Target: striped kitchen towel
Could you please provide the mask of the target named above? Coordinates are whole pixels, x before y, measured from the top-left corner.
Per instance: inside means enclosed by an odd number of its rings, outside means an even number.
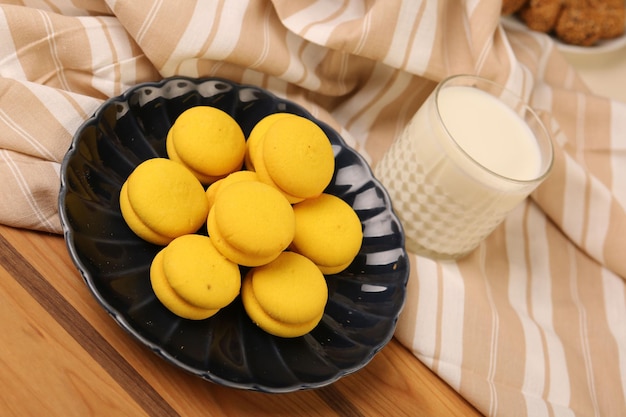
[[[300,104],[338,130],[374,166],[438,81],[452,74],[473,73],[498,81],[528,99],[549,126],[557,152],[552,175],[475,252],[463,260],[442,262],[412,255],[407,300],[395,336],[422,361],[483,413],[492,416],[626,416],[626,281],[626,166],[626,104],[592,95],[547,36],[501,25],[500,1],[492,0],[71,0],[12,0],[0,2],[0,223],[17,227],[61,233],[57,207],[60,163],[78,126],[105,100],[136,84],[175,75],[216,76],[260,86]]]

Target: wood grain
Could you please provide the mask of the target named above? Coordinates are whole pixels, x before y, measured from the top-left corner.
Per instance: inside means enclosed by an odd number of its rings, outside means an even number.
[[[170,416],[298,416],[302,415],[339,416],[474,416],[481,415],[394,339],[362,370],[324,388],[285,394],[266,394],[226,388],[200,379],[169,364],[138,343],[114,322],[91,295],[68,255],[63,239],[58,236],[0,226],[0,327],[1,341],[0,408],[3,416]]]

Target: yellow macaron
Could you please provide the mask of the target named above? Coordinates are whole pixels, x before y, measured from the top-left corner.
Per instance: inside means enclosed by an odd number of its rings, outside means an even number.
[[[150,280],[152,288],[158,300],[169,310],[180,317],[192,320],[202,320],[211,317],[217,313],[220,309],[207,309],[195,306],[187,302],[174,291],[168,282],[167,278],[163,270],[163,262],[164,248],[156,255],[151,264],[150,271]]]
[[[247,314],[253,322],[270,334],[281,337],[289,338],[301,336],[311,331],[321,321],[328,298],[328,290],[326,282],[321,272],[310,260],[303,256],[292,252],[282,252],[277,259],[266,265],[254,268],[247,273],[242,285],[242,301]]]
[[[219,193],[209,213],[207,225],[209,235],[212,239],[216,248],[226,257],[237,264],[253,267],[270,262],[289,246],[293,238],[295,230],[295,221],[292,207],[283,195],[273,187],[258,181],[239,181],[220,188]]]
[[[340,198],[323,192],[319,197],[306,200],[293,206],[295,221],[295,233],[290,249],[305,256],[313,261],[324,274],[335,274],[347,268],[357,255],[362,245],[363,234],[360,220],[352,207]]]
[[[164,252],[162,263],[163,272],[171,288],[183,299],[188,303],[204,309],[220,309],[231,303],[240,292],[241,276],[238,265],[230,261],[217,251],[209,237],[197,234],[189,234],[176,239],[169,244]]]
[[[205,223],[208,210],[208,203],[204,188],[194,175],[181,165],[166,158],[155,158],[144,161],[136,167],[124,183],[120,192],[120,207],[122,215],[128,225],[137,235],[150,242],[161,245],[167,244],[176,237],[195,232]]]
[[[287,194],[292,196],[306,199],[315,197],[322,193],[331,181],[334,171],[334,154],[330,141],[322,129],[310,120],[300,116],[281,118],[275,121],[269,128],[264,136],[262,143],[262,162],[273,183],[281,190]]]
[[[166,145],[168,156],[172,159],[180,162],[191,169],[193,173],[199,174],[199,179],[204,183],[225,176],[234,171],[241,169],[246,151],[246,142],[243,132],[237,122],[227,113],[217,108],[209,106],[197,106],[186,110],[178,116],[168,134]]]

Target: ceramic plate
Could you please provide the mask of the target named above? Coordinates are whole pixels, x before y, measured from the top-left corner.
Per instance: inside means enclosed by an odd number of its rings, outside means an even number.
[[[109,100],[79,129],[62,164],[59,206],[62,225],[69,252],[92,294],[119,325],[161,357],[179,367],[210,381],[231,387],[268,392],[284,392],[324,386],[365,366],[392,337],[404,300],[409,267],[401,225],[392,209],[388,194],[374,177],[366,162],[330,127],[314,118],[298,105],[279,98],[258,87],[239,85],[223,79],[170,78],[160,82],[138,85],[120,96]],[[326,276],[329,289],[329,298],[322,321],[314,330],[302,337],[287,339],[271,336],[253,324],[246,314],[239,298],[211,318],[199,321],[181,319],[170,312],[156,299],[149,282],[149,265],[160,247],[148,243],[135,236],[126,225],[120,213],[118,196],[122,184],[134,168],[145,159],[166,156],[165,143],[166,134],[173,122],[184,110],[197,105],[214,106],[227,112],[238,121],[246,135],[262,117],[278,111],[301,115],[318,123],[331,140],[336,160],[336,171],[326,192],[339,196],[353,207],[362,222],[364,238],[361,250],[352,264],[340,274]]]

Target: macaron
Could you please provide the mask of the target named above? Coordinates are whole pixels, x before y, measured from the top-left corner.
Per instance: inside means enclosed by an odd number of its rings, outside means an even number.
[[[340,198],[330,194],[324,193],[318,197],[306,200],[293,206],[295,221],[295,234],[289,249],[305,256],[313,261],[324,274],[334,274],[342,271],[350,265],[360,250],[363,237],[362,226],[359,218],[351,206]]]
[[[270,262],[278,257],[280,253],[288,247],[293,238],[295,230],[295,221],[292,206],[278,190],[264,183],[257,181],[239,181],[220,188],[219,193],[209,213],[207,224],[208,233],[217,249],[227,258],[240,265],[252,267],[262,265]]]
[[[120,192],[120,207],[122,216],[130,228],[139,236],[149,242],[160,245],[165,245],[177,237],[198,231],[206,220],[208,212],[208,203],[203,186],[191,172],[178,163],[165,158],[153,158],[143,162],[134,169],[123,185]]]
[[[121,213],[126,223],[135,234],[144,240],[157,245],[165,246],[174,238],[162,235],[149,228],[139,217],[134,211],[128,199],[127,182],[124,182],[121,188],[119,199]]]
[[[164,252],[162,263],[163,272],[171,288],[183,299],[188,303],[204,309],[220,309],[231,303],[240,292],[241,276],[238,265],[230,261],[217,251],[209,237],[197,234],[189,234],[175,239],[169,244]]]
[[[163,263],[164,249],[162,249],[154,258],[151,264],[150,271],[150,280],[152,288],[158,300],[170,311],[180,317],[192,320],[202,320],[211,317],[217,313],[220,309],[207,309],[195,306],[187,302],[174,291],[168,282],[163,270]]]
[[[304,335],[314,329],[322,319],[328,298],[328,289],[324,277],[315,264],[305,257],[296,253],[286,251],[269,264],[251,269],[244,278],[241,291],[242,301],[246,312],[252,321],[265,331],[278,337],[291,338]]]
[[[277,118],[267,129],[251,157],[254,167],[261,181],[275,187],[284,194],[292,204],[321,194],[330,182],[334,173],[335,161],[331,143],[322,129],[316,124],[310,120],[300,116],[294,116]]]
[[[242,130],[238,123],[227,113],[217,108],[209,106],[197,106],[186,110],[178,116],[168,133],[166,141],[166,147],[169,158],[185,165],[205,184],[209,183],[230,173],[241,169],[246,151],[246,141]]]

